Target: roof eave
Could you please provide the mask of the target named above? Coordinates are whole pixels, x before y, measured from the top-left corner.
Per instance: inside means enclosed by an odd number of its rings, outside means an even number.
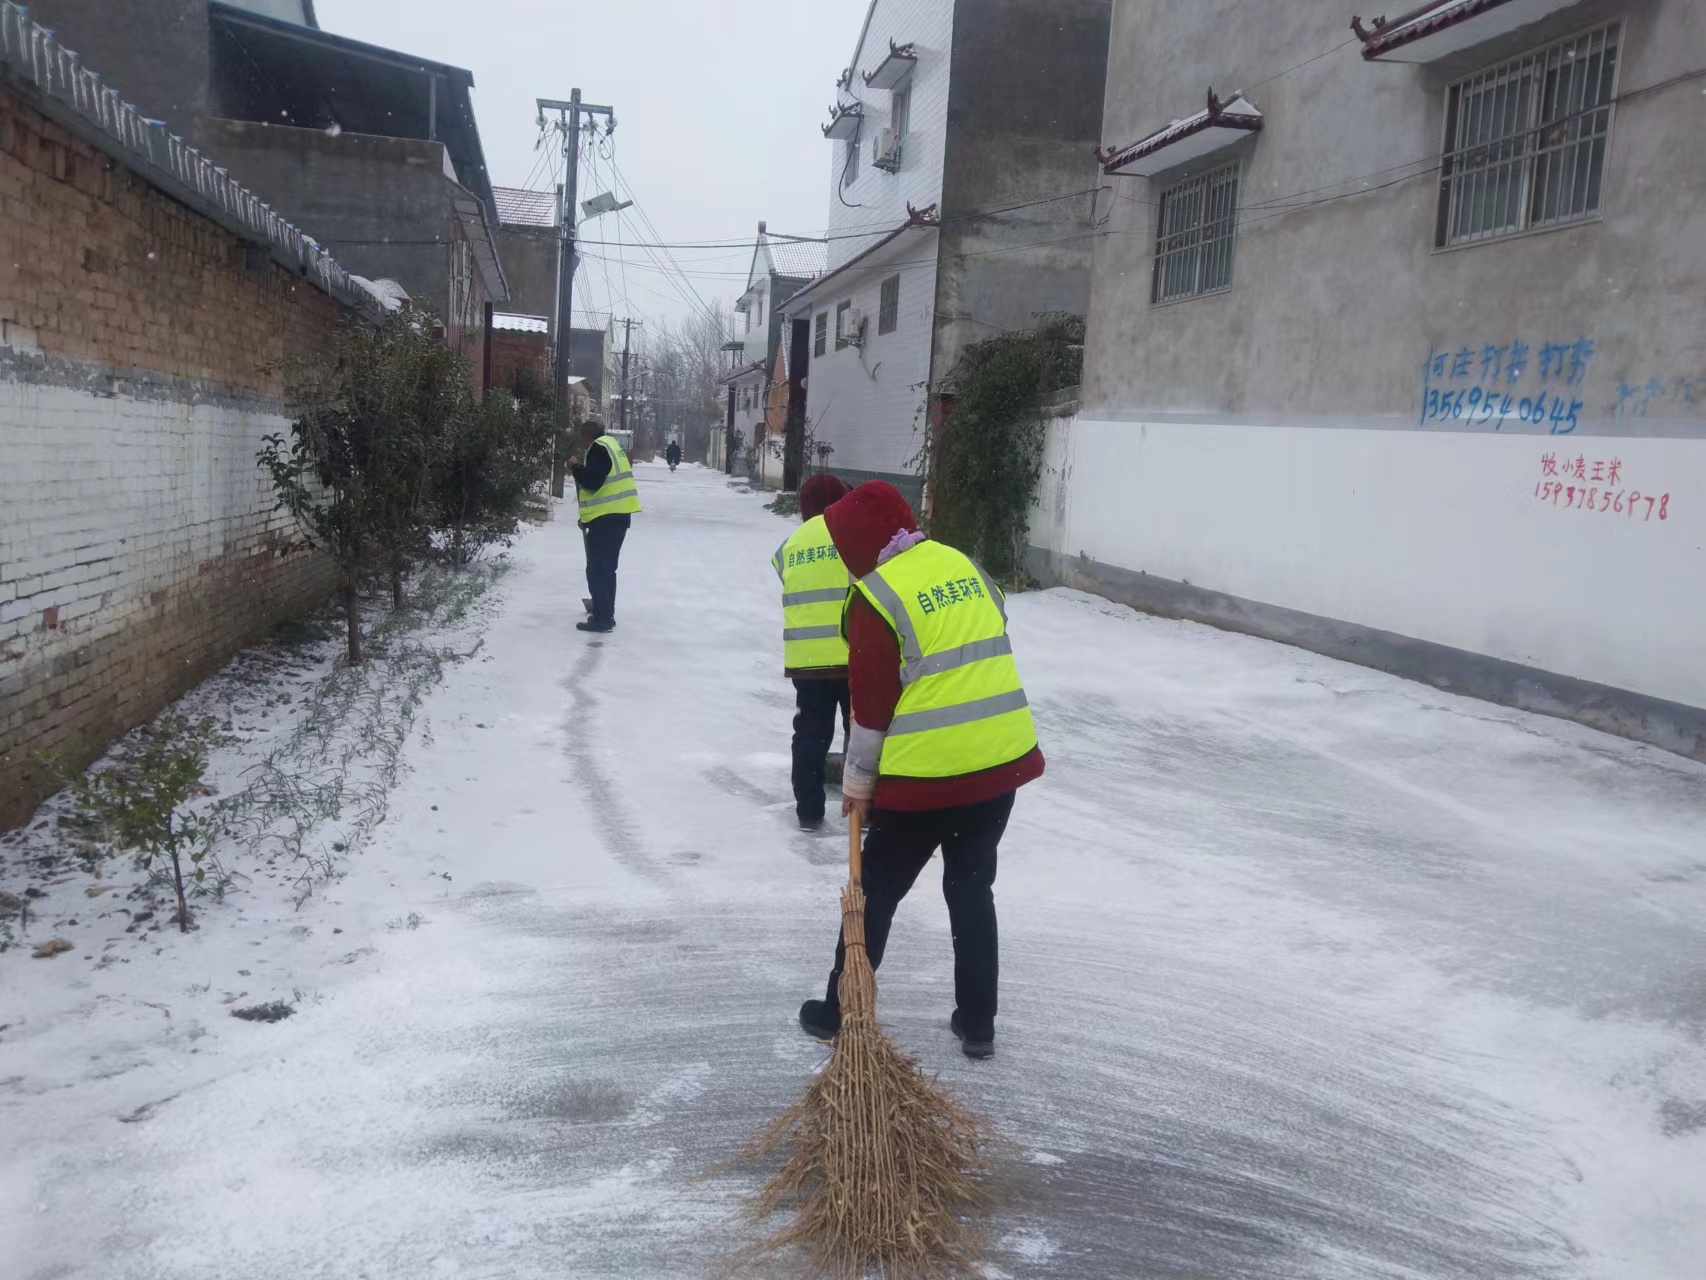
[[[840,266],[825,272],[777,304],[777,309],[786,311],[807,298],[820,288],[850,270],[912,230],[940,230],[940,221],[932,206],[924,210],[914,210],[909,207],[908,219]]]
[[[1105,175],[1113,175],[1121,172],[1140,161],[1161,153],[1183,141],[1211,129],[1223,129],[1235,132],[1258,133],[1263,126],[1263,117],[1252,107],[1249,113],[1230,109],[1233,104],[1244,100],[1241,94],[1235,94],[1230,103],[1223,103],[1210,87],[1205,109],[1181,122],[1174,123],[1122,148],[1111,151],[1097,151]]]

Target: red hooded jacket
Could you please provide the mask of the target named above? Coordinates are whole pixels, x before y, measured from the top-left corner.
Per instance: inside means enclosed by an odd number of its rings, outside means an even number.
[[[855,724],[885,732],[891,724],[902,690],[900,641],[891,627],[861,594],[855,594],[848,613],[849,673],[852,712]],[[897,532],[916,530],[916,522],[907,501],[892,485],[875,480],[861,485],[823,512],[828,529],[845,565],[855,577],[863,577],[877,567],[877,558]],[[1044,760],[1039,747],[1024,756],[995,768],[948,778],[881,778],[872,801],[874,808],[909,811],[949,808],[991,800],[1043,775]]]

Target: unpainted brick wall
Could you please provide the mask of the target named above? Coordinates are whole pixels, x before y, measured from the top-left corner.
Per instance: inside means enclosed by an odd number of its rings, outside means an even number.
[[[491,375],[493,386],[507,386],[518,369],[529,368],[540,382],[550,385],[550,338],[548,334],[495,329],[492,333]]]
[[[78,767],[279,620],[316,603],[332,585],[330,566],[291,544],[294,529],[255,463],[263,435],[288,428],[280,402],[284,369],[318,349],[341,316],[339,303],[234,235],[59,127],[0,84],[0,829],[23,822],[57,783],[41,753]]]

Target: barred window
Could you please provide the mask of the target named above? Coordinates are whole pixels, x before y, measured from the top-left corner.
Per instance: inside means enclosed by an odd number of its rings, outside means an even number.
[[[826,353],[828,316],[828,312],[818,312],[815,318],[815,325],[813,354],[818,357],[823,357]]]
[[[846,348],[850,343],[851,335],[848,328],[847,315],[851,308],[851,300],[844,300],[837,304],[835,312],[835,332],[836,346],[838,350]]]
[[[898,314],[900,278],[898,274],[881,281],[878,326],[879,335],[894,332],[898,325]]]
[[[1230,288],[1237,217],[1239,166],[1236,162],[1180,182],[1161,192],[1152,293],[1152,303],[1168,302],[1221,291]]]
[[[1615,22],[1473,75],[1448,88],[1436,247],[1448,247],[1588,220],[1600,212],[1606,144],[1612,118],[1620,29]]]

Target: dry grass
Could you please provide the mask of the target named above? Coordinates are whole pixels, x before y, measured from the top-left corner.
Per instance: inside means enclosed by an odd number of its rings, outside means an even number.
[[[818,1274],[856,1280],[874,1268],[893,1280],[949,1276],[968,1272],[981,1252],[979,1234],[967,1216],[986,1206],[981,1154],[987,1136],[980,1121],[950,1100],[883,1032],[875,1018],[875,983],[863,940],[864,895],[851,883],[841,895],[846,957],[840,989],[842,1023],[831,1060],[796,1103],[751,1144],[742,1161],[783,1160],[750,1207],[754,1217],[764,1221],[777,1211],[794,1210],[792,1221],[760,1243],[755,1252],[800,1249]]]

